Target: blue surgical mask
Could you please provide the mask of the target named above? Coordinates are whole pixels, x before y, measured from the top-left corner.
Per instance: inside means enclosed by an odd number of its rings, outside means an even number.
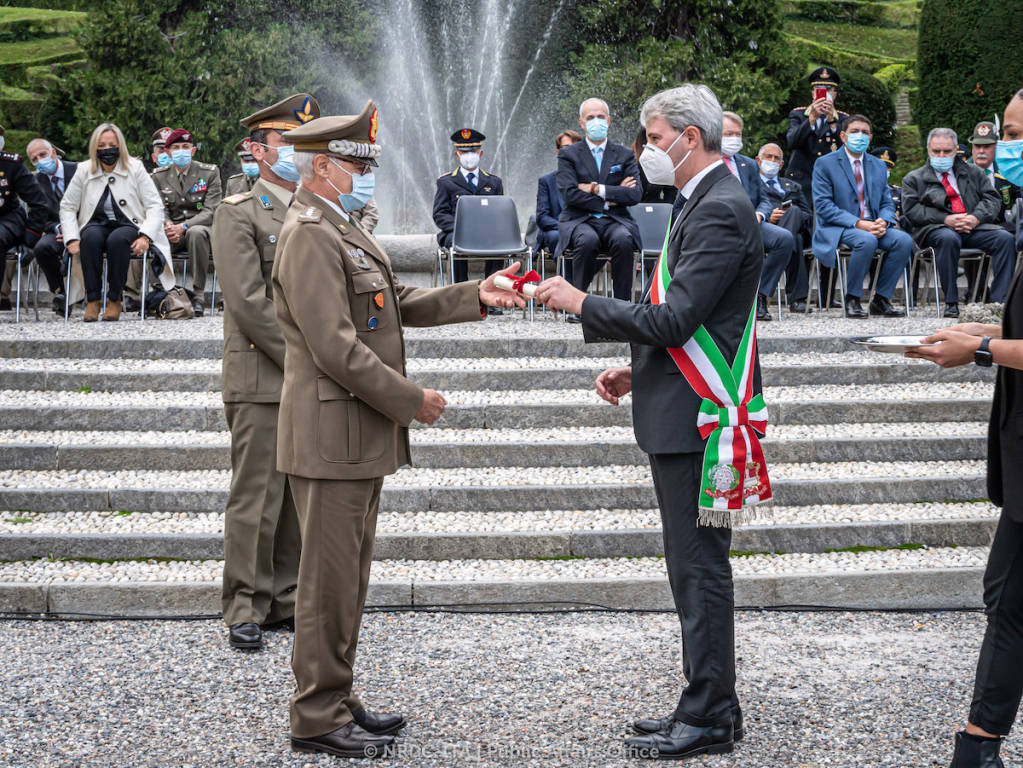
[[[860,154],[866,151],[870,144],[870,135],[866,133],[859,132],[847,134],[846,146],[851,153]]]
[[[340,205],[348,212],[360,209],[366,205],[373,196],[375,188],[375,178],[372,171],[361,174],[353,174],[346,169],[338,162],[332,159],[330,160],[334,165],[352,177],[352,193],[342,193],[328,178],[328,183],[338,192]]]
[[[157,163],[158,167],[166,167],[171,165],[172,161],[170,155],[164,152],[159,154],[157,158]]]
[[[241,164],[242,171],[245,176],[252,178],[259,176],[259,168],[258,163],[251,161],[246,161]]]
[[[55,172],[57,165],[55,160],[51,157],[45,157],[39,161],[36,166],[36,170],[41,173],[48,175],[52,174]]]
[[[1023,186],[1023,140],[1014,140],[1010,141],[997,141],[995,158],[999,173],[1014,185]]]
[[[186,168],[192,162],[192,153],[191,149],[180,148],[171,151],[171,160],[176,167],[180,168]]]
[[[938,173],[945,173],[953,169],[955,160],[955,156],[939,157],[935,157],[929,157],[929,162],[932,168]]]
[[[762,174],[767,178],[776,178],[780,169],[780,163],[775,161],[761,160],[760,166]]]
[[[588,136],[592,141],[597,142],[603,141],[607,137],[609,124],[607,120],[602,118],[592,118],[586,122],[586,132]]]
[[[279,177],[285,181],[293,183],[299,181],[300,175],[295,164],[295,151],[293,146],[289,145],[284,145],[273,148],[266,145],[261,145],[269,149],[276,149],[278,158],[272,165],[269,165],[270,169]]]

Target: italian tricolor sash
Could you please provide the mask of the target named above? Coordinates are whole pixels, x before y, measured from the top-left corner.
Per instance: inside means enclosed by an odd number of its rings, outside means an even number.
[[[754,366],[756,358],[756,304],[754,300],[735,359],[730,367],[705,327],[701,325],[683,347],[666,349],[694,391],[703,398],[697,422],[700,434],[706,441],[699,499],[699,525],[727,526],[745,519],[744,508],[771,499],[772,493],[765,460],[759,438],[765,434],[768,420],[768,412],[762,393],[753,393]],[[669,228],[651,286],[651,304],[658,305],[665,301],[671,278],[667,263]]]

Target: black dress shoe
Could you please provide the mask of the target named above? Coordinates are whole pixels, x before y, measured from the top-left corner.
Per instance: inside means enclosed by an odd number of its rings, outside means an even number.
[[[904,316],[903,312],[897,309],[891,304],[890,300],[882,296],[875,294],[869,305],[870,315],[878,315],[891,318]]]
[[[232,647],[238,649],[259,649],[263,647],[262,632],[257,624],[250,622],[232,624],[229,631],[229,642]]]
[[[582,320],[580,314],[566,313],[566,322],[574,324],[581,324]]]
[[[503,310],[501,308],[492,306],[488,307],[487,314],[493,316],[500,316],[504,314]]]
[[[756,319],[759,321],[771,321],[772,319],[770,312],[767,305],[767,297],[758,293],[757,300]]]
[[[839,300],[835,299],[831,299],[828,306],[832,309],[841,309],[843,306]]]
[[[204,307],[203,303],[200,299],[196,298],[191,301],[195,317],[202,317],[204,314]]]
[[[981,739],[972,737],[964,732],[958,732],[955,736],[955,747],[954,756],[950,768],[1005,768],[999,754],[1002,739]]]
[[[662,731],[667,730],[674,721],[673,716],[659,719],[641,719],[634,722],[633,727],[636,732],[642,734],[650,734]],[[736,708],[731,711],[732,716],[733,734],[733,742],[738,742],[742,740],[744,736],[744,727],[743,716],[740,708]]]
[[[958,318],[960,314],[957,303],[946,303],[945,310],[943,316],[947,318]]]
[[[63,315],[65,308],[65,302],[66,300],[64,295],[55,295],[52,300],[52,306],[54,313]]]
[[[9,298],[4,297],[0,299],[0,311],[7,311],[12,310],[13,306]]]
[[[294,616],[273,622],[270,622],[260,625],[260,629],[264,631],[286,631],[295,632]]]
[[[406,722],[405,717],[399,714],[375,713],[363,707],[351,711],[355,721],[362,729],[372,734],[381,735],[386,735],[395,733],[405,726]]]
[[[868,313],[864,311],[861,305],[860,300],[854,297],[847,297],[845,305],[845,311],[846,317],[860,319],[864,319],[868,318]]]
[[[793,313],[808,313],[812,311],[809,307],[806,301],[793,301],[789,306],[789,311]]]
[[[394,742],[394,736],[370,734],[353,721],[329,733],[318,737],[304,738],[291,737],[291,749],[300,752],[321,752],[344,757],[367,758],[390,756],[391,746]]]
[[[141,308],[140,302],[132,297],[124,296],[123,311],[126,313],[138,313]]]
[[[667,729],[655,733],[632,737],[626,740],[626,748],[630,756],[653,759],[678,759],[703,754],[721,754],[733,751],[734,745],[733,727],[730,720],[724,724],[708,727],[693,726],[674,719]]]

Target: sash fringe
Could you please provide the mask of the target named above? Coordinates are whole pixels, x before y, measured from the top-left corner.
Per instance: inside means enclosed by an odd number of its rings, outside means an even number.
[[[698,526],[725,528],[732,528],[755,523],[766,518],[766,507],[769,500],[761,503],[753,504],[746,503],[743,508],[735,510],[722,509],[700,508],[697,522]]]

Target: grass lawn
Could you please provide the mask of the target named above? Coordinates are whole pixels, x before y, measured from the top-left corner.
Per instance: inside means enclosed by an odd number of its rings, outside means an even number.
[[[785,21],[784,31],[832,48],[849,50],[873,55],[899,59],[916,59],[917,32],[915,29],[903,29],[880,27],[868,27],[842,23],[823,23],[790,18]]]
[[[88,14],[82,12],[64,11],[22,7],[0,7],[0,25],[28,20],[33,21],[43,21],[69,19],[84,20]]]
[[[0,64],[43,62],[56,59],[69,58],[71,54],[76,54],[81,52],[79,45],[72,37],[58,37],[54,38],[39,39],[0,44]]]

